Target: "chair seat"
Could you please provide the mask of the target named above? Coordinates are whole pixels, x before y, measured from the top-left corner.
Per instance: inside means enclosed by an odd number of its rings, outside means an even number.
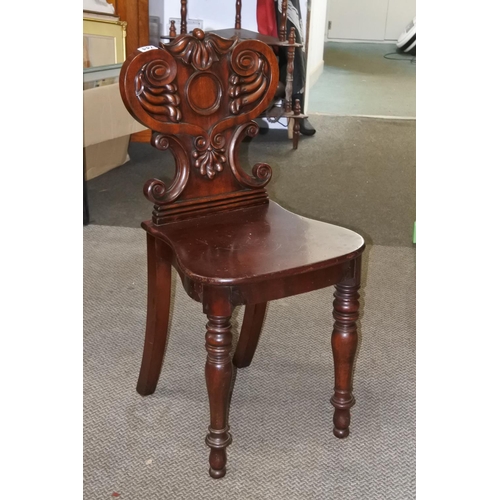
[[[173,249],[174,257],[183,273],[193,280],[205,283],[225,285],[245,284],[292,274],[298,274],[330,267],[352,259],[364,250],[364,240],[360,235],[348,229],[299,216],[271,201],[267,204],[158,226],[148,222],[143,223],[143,227],[154,236],[163,240]]]

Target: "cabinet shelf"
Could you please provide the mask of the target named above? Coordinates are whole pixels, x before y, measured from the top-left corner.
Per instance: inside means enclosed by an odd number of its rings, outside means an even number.
[[[280,41],[278,38],[266,35],[260,34],[260,33],[245,29],[227,28],[226,29],[212,30],[210,33],[218,35],[224,38],[231,38],[236,36],[240,39],[245,40],[258,40],[270,46],[287,47],[293,46],[296,47],[302,47],[302,44],[296,43],[291,44],[287,41]]]

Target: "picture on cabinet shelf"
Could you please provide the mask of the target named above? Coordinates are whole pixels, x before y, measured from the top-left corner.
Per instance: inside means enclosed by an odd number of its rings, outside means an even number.
[[[94,18],[83,18],[83,68],[109,65],[124,62],[125,58],[125,45],[126,23],[118,21]]]

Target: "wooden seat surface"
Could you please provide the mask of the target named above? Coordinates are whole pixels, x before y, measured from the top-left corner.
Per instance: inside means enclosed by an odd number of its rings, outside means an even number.
[[[271,200],[269,204],[236,210],[158,226],[148,223],[143,225],[147,231],[165,241],[174,251],[178,263],[184,274],[196,281],[218,284],[238,284],[254,282],[291,274],[296,274],[325,268],[352,259],[362,252],[365,243],[362,237],[349,229],[309,219],[290,212]]]

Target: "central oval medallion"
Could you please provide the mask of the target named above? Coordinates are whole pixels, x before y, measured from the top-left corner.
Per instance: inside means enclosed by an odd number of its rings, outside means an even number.
[[[210,115],[219,109],[222,95],[222,84],[216,75],[212,73],[202,72],[197,72],[191,76],[186,84],[186,93],[189,105],[198,113],[204,115]]]

